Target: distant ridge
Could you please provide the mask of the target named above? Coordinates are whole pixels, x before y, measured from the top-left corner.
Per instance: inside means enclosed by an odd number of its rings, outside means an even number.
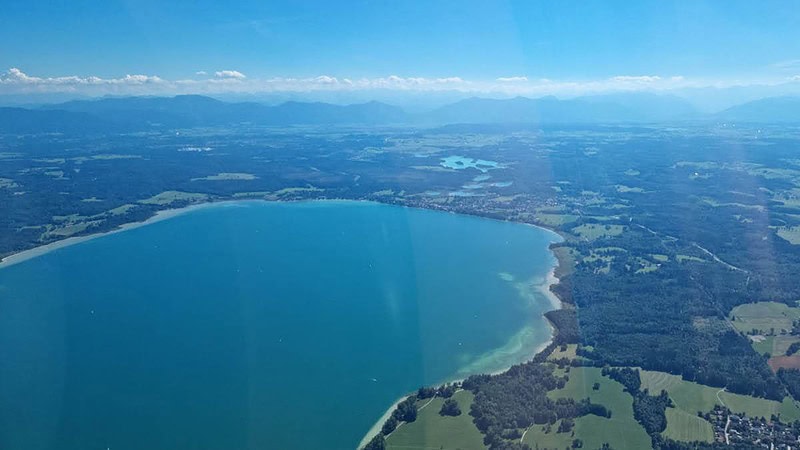
[[[273,106],[252,102],[226,102],[200,95],[183,95],[172,97],[131,97],[78,100],[32,108],[0,108],[0,132],[13,133],[57,132],[67,133],[116,132],[245,124],[282,126],[297,125],[376,125],[523,124],[650,123],[691,120],[733,120],[749,122],[800,122],[800,97],[773,97],[742,104],[713,115],[700,114],[685,100],[677,96],[642,93],[628,93],[579,97],[564,100],[553,97],[532,98],[491,99],[474,97],[443,106],[427,113],[411,114],[398,107],[375,101],[348,105],[291,101]]]
[[[800,97],[785,96],[783,97],[773,97],[747,102],[727,109],[717,114],[717,118],[723,120],[760,123],[782,123],[791,122],[796,123],[800,122]]]
[[[536,99],[521,97],[504,100],[477,98],[466,99],[438,109],[431,113],[431,118],[434,122],[443,123],[589,123],[616,122],[640,122],[672,120],[678,120],[697,117],[697,111],[687,102],[677,97],[648,94],[611,95],[582,97],[566,100],[560,100],[554,97],[544,97]]]
[[[314,124],[338,124],[387,123],[406,121],[406,114],[399,108],[377,102],[372,102],[344,106],[325,103],[288,102],[275,106],[269,106],[250,102],[230,103],[199,95],[183,95],[174,97],[147,97],[107,98],[96,100],[80,100],[42,107],[42,109],[55,109],[93,114],[103,117],[112,122],[134,126],[151,126],[184,127],[224,125],[239,123],[252,123],[270,125]]]

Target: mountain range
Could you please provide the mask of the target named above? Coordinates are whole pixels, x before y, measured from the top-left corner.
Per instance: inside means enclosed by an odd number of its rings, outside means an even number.
[[[79,100],[28,108],[8,107],[0,109],[0,132],[15,133],[58,132],[119,132],[144,130],[249,124],[280,126],[299,125],[387,125],[411,124],[431,126],[449,124],[580,124],[603,123],[646,123],[692,121],[730,121],[764,123],[800,122],[800,97],[778,97],[766,98],[737,105],[715,114],[701,114],[688,101],[675,96],[637,93],[578,97],[571,99],[518,97],[509,99],[468,98],[423,113],[410,113],[398,107],[376,101],[347,105],[313,102],[290,101],[273,106],[252,102],[226,102],[201,95],[184,95],[172,97],[132,97]]]

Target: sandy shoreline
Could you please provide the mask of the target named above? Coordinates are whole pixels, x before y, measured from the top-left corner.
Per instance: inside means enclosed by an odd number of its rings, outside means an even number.
[[[50,243],[10,255],[0,260],[0,269],[29,260],[56,250],[108,235],[130,230],[173,218],[193,211],[228,204],[238,204],[256,202],[282,203],[280,200],[244,199],[212,201],[190,205],[182,208],[166,209],[158,211],[151,217],[143,221],[124,224],[115,229],[83,236],[72,237]],[[562,303],[558,297],[551,291],[552,286],[556,285],[559,281],[555,274],[556,264],[550,270],[542,283],[537,285],[536,289],[551,301],[552,310],[562,309]],[[387,420],[399,403],[409,396],[402,396],[392,404],[370,429],[359,444],[358,448],[362,447],[379,432],[383,424]],[[555,330],[548,320],[547,322],[551,329],[551,337],[535,349],[529,359],[531,359],[545,348],[552,343]],[[365,200],[328,199],[324,200],[306,200],[310,202],[336,202],[341,201],[352,202],[370,202]],[[559,235],[551,230],[534,224],[523,224],[547,231],[560,239]],[[493,375],[501,374],[509,369],[505,368],[489,373]],[[462,379],[447,380],[448,383],[464,381]],[[394,205],[396,206],[407,207],[402,205]]]
[[[551,288],[559,282],[559,278],[554,274],[558,264],[552,267],[545,278],[543,282],[535,287],[551,302],[552,309],[547,311],[562,309],[563,305],[560,299],[552,292]],[[384,422],[388,419],[398,404],[405,400],[409,395],[405,395],[394,402],[369,430],[359,443],[357,450],[363,447],[380,432]],[[553,343],[555,329],[548,319],[546,321],[551,329],[551,334],[549,339],[538,346],[528,360],[530,360]],[[508,371],[510,367],[491,372],[490,375],[498,375]],[[454,379],[446,382],[450,383],[463,381],[463,379]]]
[[[165,209],[157,211],[154,215],[143,221],[126,223],[114,229],[86,235],[71,237],[56,241],[12,254],[0,259],[0,269],[46,254],[52,251],[108,235],[130,230],[175,217],[196,210],[229,204],[254,203],[260,202],[273,203],[285,203],[322,202],[333,203],[338,202],[369,203],[369,200],[330,199],[308,200],[290,200],[292,201],[257,199],[226,199],[217,201],[208,201],[190,205],[180,208]]]
[[[189,212],[210,207],[231,204],[264,202],[269,203],[331,203],[341,202],[354,203],[373,203],[408,208],[406,205],[397,205],[361,199],[341,199],[332,198],[328,199],[290,200],[248,199],[228,199],[215,201],[213,200],[190,205],[180,208],[165,209],[157,211],[153,216],[143,221],[126,223],[114,229],[81,236],[70,237],[8,255],[0,260],[0,269],[46,254],[52,251],[104,236],[129,230],[172,218]],[[533,224],[520,223],[520,225],[526,225],[541,229],[553,234],[560,239],[559,235],[552,230]],[[489,220],[496,220],[506,222],[513,221],[503,220],[473,215],[465,214],[466,216],[477,217]],[[429,211],[448,212],[424,208],[417,208]],[[560,303],[556,297],[556,302]]]
[[[191,205],[181,208],[160,210],[151,217],[141,222],[133,222],[124,224],[115,229],[88,235],[72,237],[50,243],[10,255],[0,260],[0,269],[29,260],[56,250],[105,236],[137,228],[168,219],[193,211],[229,202],[209,202]],[[240,202],[238,200],[230,202]]]

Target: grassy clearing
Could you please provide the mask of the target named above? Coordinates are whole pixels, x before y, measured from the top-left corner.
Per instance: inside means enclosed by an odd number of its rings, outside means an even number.
[[[196,178],[192,178],[191,181],[215,181],[238,180],[254,180],[258,178],[258,177],[252,174],[246,173],[217,173],[219,174],[204,177]]]
[[[796,342],[800,342],[800,338],[796,336],[788,335],[781,335],[772,337],[772,347],[770,352],[769,352],[771,356],[776,356],[785,355],[787,351],[791,344]]]
[[[676,254],[676,259],[679,263],[690,262],[707,262],[704,259],[693,256],[678,254],[677,256]]]
[[[669,261],[669,257],[668,255],[658,254],[651,254],[650,256],[655,260],[662,263],[664,262],[668,262]]]
[[[556,434],[557,425],[551,427],[550,433],[545,433],[545,427],[535,426],[526,434],[524,442],[529,444],[534,449],[537,443],[540,448],[563,448],[569,445],[575,437],[583,440],[585,448],[600,448],[603,443],[608,443],[615,449],[639,449],[650,448],[650,439],[642,427],[633,419],[632,397],[624,391],[621,384],[601,375],[601,369],[590,367],[577,367],[570,370],[569,381],[563,389],[550,392],[548,396],[554,399],[565,397],[578,399],[590,398],[592,402],[602,404],[612,411],[611,419],[590,415],[578,418],[575,422],[575,436],[571,437],[569,433]],[[592,389],[595,383],[599,384],[599,390]]]
[[[98,154],[91,156],[91,159],[98,160],[108,160],[129,159],[141,159],[142,157],[141,155],[127,154]]]
[[[576,353],[577,349],[577,344],[567,344],[566,349],[562,351],[560,347],[556,347],[553,352],[549,355],[547,359],[551,361],[553,360],[565,358],[572,360],[578,358]]]
[[[618,193],[642,193],[646,192],[641,188],[637,187],[632,187],[624,185],[616,185],[615,187]]]
[[[593,241],[600,238],[618,236],[624,231],[624,226],[620,225],[613,225],[609,224],[605,225],[595,224],[584,224],[573,228],[570,231],[581,238],[588,241]]]
[[[796,226],[792,227],[778,227],[777,232],[778,236],[785,240],[794,245],[800,245],[800,226]]]
[[[572,247],[562,246],[553,248],[553,252],[560,264],[555,268],[555,275],[558,277],[564,277],[574,272],[574,268],[576,263],[576,259],[581,257],[581,254]]]
[[[138,201],[143,204],[166,205],[181,201],[186,201],[193,202],[206,200],[209,196],[207,194],[182,192],[178,191],[165,191],[147,199]]]
[[[774,352],[774,336],[762,336],[750,336],[750,340],[751,344],[755,351],[761,354],[767,353],[771,356],[775,356]]]
[[[697,416],[697,412],[706,412],[711,410],[716,404],[720,404],[720,400],[735,413],[743,413],[753,417],[764,417],[768,418],[773,414],[780,414],[783,420],[790,421],[800,419],[800,409],[787,397],[781,402],[721,391],[719,388],[701,385],[693,382],[682,380],[680,376],[660,372],[646,371],[641,371],[642,389],[647,388],[652,393],[657,393],[665,389],[677,408],[691,415]]]
[[[678,441],[691,442],[696,441],[713,442],[713,428],[711,423],[697,416],[676,408],[667,408],[666,412],[667,424],[667,428],[662,434],[667,437]]]
[[[736,329],[742,332],[750,332],[755,329],[761,334],[768,334],[779,333],[783,330],[790,331],[792,327],[793,320],[800,319],[800,308],[794,307],[790,307],[784,303],[770,302],[760,302],[741,305],[733,309],[730,314],[732,323]]]
[[[659,269],[660,264],[654,263],[643,258],[635,258],[640,265],[640,267],[634,272],[637,274],[653,272]]]
[[[554,214],[538,213],[534,215],[536,221],[548,226],[554,227],[573,222],[577,220],[578,216],[566,214]]]
[[[296,187],[284,188],[273,192],[273,195],[281,196],[282,195],[289,195],[308,192],[323,192],[325,189],[318,188],[313,186],[308,186],[306,187]]]
[[[252,191],[250,192],[238,192],[233,194],[233,198],[252,198],[265,197],[272,194],[272,192],[266,191]]]
[[[115,216],[127,214],[130,210],[134,209],[138,206],[137,205],[131,204],[125,204],[118,207],[112,209],[108,211],[108,214]]]
[[[15,188],[19,186],[13,179],[5,178],[0,178],[0,188],[11,189]]]
[[[396,450],[407,449],[456,449],[469,450],[486,448],[483,444],[483,436],[475,426],[469,413],[474,396],[470,391],[458,391],[453,397],[459,404],[463,414],[456,417],[445,417],[438,415],[443,402],[443,398],[434,398],[429,405],[419,411],[416,422],[404,424],[386,438],[387,448]]]

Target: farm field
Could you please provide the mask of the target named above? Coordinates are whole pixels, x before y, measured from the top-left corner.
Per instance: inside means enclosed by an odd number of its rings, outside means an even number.
[[[431,400],[429,404],[419,410],[417,420],[411,423],[403,424],[386,438],[386,448],[398,450],[405,449],[454,449],[469,450],[486,448],[483,444],[483,437],[473,423],[469,412],[474,396],[471,392],[463,390],[455,393],[453,397],[459,404],[462,414],[456,417],[440,416],[439,412],[444,399],[438,397]],[[420,401],[420,405],[426,404],[429,400]]]
[[[788,422],[800,419],[800,410],[790,397],[786,397],[783,402],[775,401],[727,392],[718,388],[701,385],[693,382],[682,380],[680,376],[660,372],[646,371],[641,371],[642,389],[647,389],[652,393],[657,393],[665,389],[677,408],[689,414],[696,416],[698,411],[705,412],[710,411],[717,404],[722,404],[735,413],[744,413],[752,417],[764,417],[768,418],[773,414],[780,415],[783,420]]]
[[[548,392],[548,396],[554,399],[566,397],[578,400],[589,397],[593,403],[602,404],[612,411],[611,419],[590,415],[581,417],[575,420],[574,436],[569,433],[557,433],[558,424],[551,426],[548,434],[546,426],[534,425],[526,434],[523,442],[534,448],[538,442],[539,448],[567,448],[575,438],[582,439],[584,448],[599,448],[605,443],[609,443],[613,449],[641,449],[650,447],[650,439],[643,428],[633,418],[632,397],[624,391],[621,384],[601,375],[601,369],[590,367],[575,367],[569,371],[569,381],[563,389]],[[592,389],[596,382],[600,387],[596,390]]]

